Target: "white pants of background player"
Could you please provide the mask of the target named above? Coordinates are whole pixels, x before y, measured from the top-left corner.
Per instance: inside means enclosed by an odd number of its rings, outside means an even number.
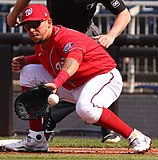
[[[99,119],[102,113],[102,109],[103,107],[107,108],[119,97],[122,90],[122,84],[123,86],[122,78],[119,72],[115,67],[114,69],[109,72],[108,73],[99,75],[90,80],[80,87],[77,88],[70,91],[62,87],[58,90],[59,97],[65,101],[76,103],[76,111],[79,116],[85,121],[92,124],[96,123]],[[31,65],[26,65],[22,70],[20,74],[20,86],[31,87],[41,83],[49,83],[53,81],[53,77],[46,71],[42,65],[36,64],[29,64]]]

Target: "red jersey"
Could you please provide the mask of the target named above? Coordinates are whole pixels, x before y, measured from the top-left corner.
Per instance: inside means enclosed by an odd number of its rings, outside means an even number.
[[[69,90],[78,87],[82,85],[89,80],[98,75],[106,73],[116,67],[116,63],[115,62],[109,54],[101,45],[96,42],[91,38],[84,34],[74,30],[68,29],[62,26],[53,26],[53,29],[51,39],[48,48],[45,50],[42,49],[40,44],[36,44],[35,47],[36,54],[32,56],[28,56],[27,58],[29,62],[29,63],[33,64],[34,63],[41,63],[50,74],[55,78],[56,78],[62,67],[64,62],[67,57],[76,59],[80,65],[78,69],[62,86]]]

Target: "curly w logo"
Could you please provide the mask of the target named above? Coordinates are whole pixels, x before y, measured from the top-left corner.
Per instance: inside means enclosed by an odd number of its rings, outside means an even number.
[[[27,9],[25,12],[26,16],[28,16],[32,14],[33,9],[31,8]]]

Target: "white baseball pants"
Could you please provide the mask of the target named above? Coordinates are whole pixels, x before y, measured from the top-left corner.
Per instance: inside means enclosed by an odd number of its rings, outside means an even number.
[[[96,123],[99,119],[102,113],[102,111],[103,107],[107,108],[120,96],[122,89],[123,84],[121,75],[120,75],[119,71],[115,68],[109,72],[108,73],[99,75],[90,80],[80,87],[74,89],[70,91],[62,87],[57,91],[59,95],[62,100],[74,103],[76,103],[76,111],[79,116],[85,121],[92,124]],[[20,77],[20,84],[21,86],[30,87],[37,85],[41,83],[49,83],[53,81],[53,77],[48,73],[42,65],[38,64],[29,64],[31,65],[27,65],[21,70]]]

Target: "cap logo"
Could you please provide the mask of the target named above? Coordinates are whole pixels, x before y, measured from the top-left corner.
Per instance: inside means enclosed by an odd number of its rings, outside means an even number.
[[[26,16],[28,16],[32,14],[33,10],[34,9],[30,8],[25,11]]]

